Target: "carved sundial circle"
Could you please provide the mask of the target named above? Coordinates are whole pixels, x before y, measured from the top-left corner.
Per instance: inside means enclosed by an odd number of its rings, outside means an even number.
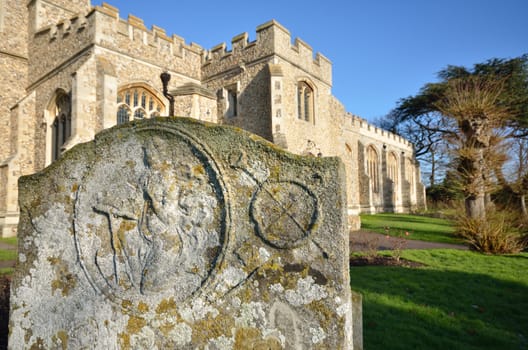
[[[317,198],[305,185],[292,181],[281,181],[277,182],[265,182],[256,193],[253,201],[251,205],[251,215],[256,227],[257,233],[265,242],[274,247],[282,249],[288,249],[297,247],[303,244],[310,235],[315,231],[319,213]]]

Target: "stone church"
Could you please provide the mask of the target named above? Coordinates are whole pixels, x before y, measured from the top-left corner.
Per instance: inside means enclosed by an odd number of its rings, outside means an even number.
[[[176,35],[169,36],[164,29],[154,26],[148,30],[141,19],[131,15],[126,19],[121,18],[118,9],[108,4],[93,7],[89,0],[0,0],[0,236],[15,236],[18,219],[17,181],[20,176],[34,173],[53,163],[64,152],[76,144],[91,140],[98,131],[131,120],[169,115],[169,99],[173,101],[174,115],[194,118],[208,122],[236,126],[258,135],[293,153],[317,156],[340,156],[346,166],[348,210],[351,227],[358,226],[358,213],[393,212],[407,212],[425,207],[425,195],[412,144],[403,138],[378,128],[345,110],[344,106],[332,95],[332,64],[325,56],[314,53],[308,44],[298,38],[293,41],[288,30],[274,20],[256,27],[256,40],[249,42],[247,32],[233,37],[229,47],[224,43],[207,50]],[[160,75],[163,71],[170,74],[167,98],[163,93]]]

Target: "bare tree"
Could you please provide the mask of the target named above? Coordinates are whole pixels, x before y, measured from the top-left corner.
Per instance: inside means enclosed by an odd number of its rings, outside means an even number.
[[[486,199],[492,171],[491,166],[494,156],[499,154],[497,147],[502,140],[498,135],[497,130],[504,127],[510,115],[507,107],[499,103],[505,80],[479,76],[468,76],[463,78],[452,79],[447,82],[439,99],[435,102],[435,106],[442,115],[456,121],[458,132],[449,136],[457,141],[459,145],[457,152],[459,162],[457,170],[461,176],[465,200],[466,213],[469,218],[485,218],[486,212]]]

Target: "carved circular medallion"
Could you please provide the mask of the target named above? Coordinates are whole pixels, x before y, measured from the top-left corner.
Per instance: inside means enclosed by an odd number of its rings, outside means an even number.
[[[106,140],[97,145],[96,157],[78,190],[75,206],[75,219],[74,226],[76,246],[81,264],[92,286],[112,300],[121,300],[147,296],[152,297],[170,295],[177,303],[186,300],[203,286],[215,266],[224,246],[226,234],[226,206],[224,192],[216,165],[202,146],[187,136],[175,130],[152,130],[145,128],[132,133],[126,133],[118,142]]]
[[[251,216],[255,223],[259,236],[267,243],[277,248],[293,248],[301,245],[310,234],[314,231],[318,213],[318,209],[317,200],[313,193],[304,186],[295,182],[265,182],[255,195],[251,208]]]

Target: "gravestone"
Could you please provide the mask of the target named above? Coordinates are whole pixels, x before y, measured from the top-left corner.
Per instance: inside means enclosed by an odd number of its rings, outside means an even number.
[[[94,141],[76,146],[44,171],[20,179],[19,260],[12,283],[9,349],[352,349],[352,305],[349,280],[344,168],[338,158],[299,157],[278,149],[268,142],[239,129],[205,124],[186,119],[156,118],[115,127],[98,134]]]

